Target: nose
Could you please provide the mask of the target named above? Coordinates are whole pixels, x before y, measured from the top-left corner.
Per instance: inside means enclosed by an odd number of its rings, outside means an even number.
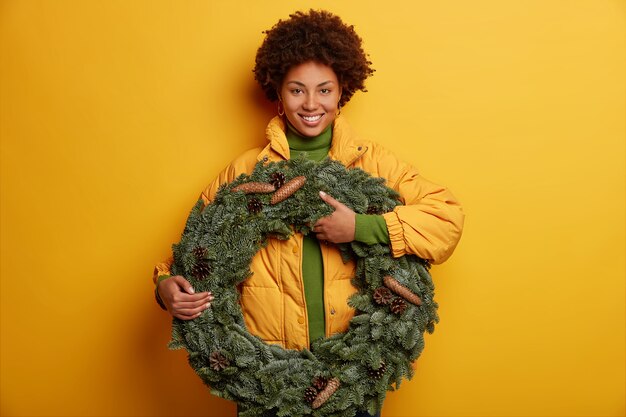
[[[318,103],[317,98],[315,94],[308,94],[303,104],[303,109],[307,111],[315,110],[318,106]]]

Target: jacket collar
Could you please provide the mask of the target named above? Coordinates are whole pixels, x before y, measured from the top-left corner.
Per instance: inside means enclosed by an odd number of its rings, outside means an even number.
[[[329,153],[330,158],[341,162],[344,166],[349,167],[367,151],[368,147],[358,139],[342,116],[338,116],[334,121],[333,130],[333,136],[331,146]],[[257,160],[266,162],[284,160],[289,159],[290,155],[289,147],[285,133],[286,129],[285,123],[281,117],[277,116],[271,120],[266,129],[266,137],[269,143],[258,156]]]

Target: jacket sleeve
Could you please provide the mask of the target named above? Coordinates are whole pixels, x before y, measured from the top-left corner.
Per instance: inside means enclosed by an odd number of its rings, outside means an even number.
[[[398,206],[392,211],[383,215],[388,229],[393,257],[398,257],[408,254],[414,254],[435,264],[442,263],[451,256],[461,237],[464,219],[464,214],[458,201],[449,190],[426,179],[411,165],[401,161],[388,151],[383,148],[375,146],[373,150],[373,157],[378,165],[379,175],[387,180],[389,186],[398,192],[404,205]]]
[[[231,182],[235,179],[236,173],[232,163],[219,174],[217,178],[212,181],[202,192],[199,197],[204,201],[204,206],[208,205],[215,195],[222,184]],[[173,257],[171,256],[165,260],[157,264],[154,269],[153,276],[153,281],[155,285],[158,285],[159,281],[170,276],[171,276],[171,267],[173,263]]]

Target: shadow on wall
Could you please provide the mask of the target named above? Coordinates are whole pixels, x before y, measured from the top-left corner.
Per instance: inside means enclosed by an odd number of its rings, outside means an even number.
[[[171,321],[166,313],[162,311],[155,305],[155,309],[145,312],[140,332],[135,340],[136,346],[135,351],[142,352],[142,357],[137,365],[144,377],[142,381],[146,386],[144,390],[150,392],[146,396],[145,401],[150,403],[154,416],[217,416],[224,417],[236,415],[236,408],[234,403],[211,395],[208,387],[204,385],[187,362],[187,352],[183,350],[172,351],[167,348],[171,333]]]

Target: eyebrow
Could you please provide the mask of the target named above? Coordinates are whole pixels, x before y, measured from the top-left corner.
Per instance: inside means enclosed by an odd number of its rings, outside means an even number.
[[[303,83],[299,81],[295,81],[289,81],[286,83],[290,84],[292,83],[297,85],[300,86],[305,87],[307,86]],[[333,81],[329,80],[327,80],[317,85],[317,87],[321,87],[326,85],[329,84],[333,84]]]

